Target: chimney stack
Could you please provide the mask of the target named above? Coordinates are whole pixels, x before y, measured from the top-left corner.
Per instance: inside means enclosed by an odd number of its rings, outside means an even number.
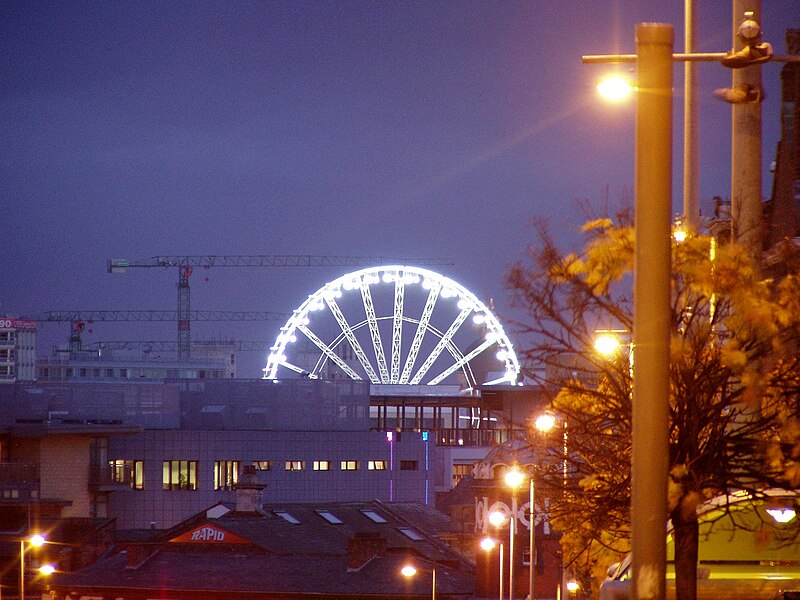
[[[254,513],[259,511],[261,507],[261,492],[266,486],[258,480],[256,473],[255,466],[251,465],[245,465],[236,485],[236,511]]]

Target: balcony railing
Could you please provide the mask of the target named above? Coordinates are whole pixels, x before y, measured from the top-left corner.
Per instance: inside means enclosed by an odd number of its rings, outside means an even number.
[[[21,463],[0,462],[0,502],[7,501],[20,501],[35,500],[39,498],[39,492],[40,488],[38,468],[35,464]]]

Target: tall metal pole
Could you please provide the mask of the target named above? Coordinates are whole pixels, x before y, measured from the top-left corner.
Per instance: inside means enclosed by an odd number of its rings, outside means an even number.
[[[512,512],[510,524],[509,557],[509,600],[514,600],[514,565],[515,535],[517,511],[517,502],[516,487],[514,487],[512,494]]]
[[[534,476],[532,471],[529,486],[529,505],[530,507],[529,526],[529,596],[530,600],[535,600],[535,570],[536,566],[535,545],[535,506],[534,501],[535,497],[534,482]]]
[[[685,223],[688,229],[694,232],[698,230],[700,222],[699,191],[698,123],[697,76],[697,66],[691,61],[685,61],[684,66],[684,125],[683,186],[683,208]],[[696,12],[694,0],[685,0],[685,54],[695,53],[696,48]]]
[[[661,600],[665,597],[668,452],[668,429],[671,247],[670,242],[672,151],[672,61],[674,33],[672,25],[653,23],[636,25],[637,79],[635,197],[634,330],[632,480],[632,546],[634,599]]]
[[[25,596],[25,589],[24,585],[25,581],[24,555],[25,549],[25,543],[24,538],[20,540],[20,585],[19,596],[20,600],[24,600]]]
[[[762,249],[762,143],[761,102],[753,103],[736,103],[732,105],[732,149],[731,172],[732,232],[733,240],[745,247],[752,258],[759,259]],[[738,34],[739,25],[743,22],[745,11],[752,11],[754,20],[761,22],[761,0],[733,0],[733,42],[735,51],[743,49],[743,43]],[[740,86],[750,86],[754,89],[761,89],[761,65],[758,64],[732,70],[732,85],[734,89]]]
[[[499,560],[500,564],[499,581],[499,600],[503,600],[504,586],[503,587],[504,579],[503,574],[504,568],[504,560],[503,545],[502,541],[499,545]]]

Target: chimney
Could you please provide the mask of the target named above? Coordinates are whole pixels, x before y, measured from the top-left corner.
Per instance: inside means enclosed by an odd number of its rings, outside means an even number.
[[[259,511],[261,504],[261,492],[266,486],[258,480],[256,473],[255,466],[251,465],[245,465],[236,485],[236,511],[254,513]]]
[[[360,532],[348,541],[348,551],[347,572],[353,572],[358,571],[370,561],[385,554],[387,547],[387,539],[382,537],[376,532]]]

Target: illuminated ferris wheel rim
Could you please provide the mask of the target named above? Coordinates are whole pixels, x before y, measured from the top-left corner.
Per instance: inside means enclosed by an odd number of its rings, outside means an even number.
[[[505,376],[483,384],[515,383],[519,373],[519,364],[511,343],[498,320],[488,307],[466,288],[452,279],[430,270],[406,265],[387,265],[366,268],[346,274],[324,285],[306,299],[293,313],[281,330],[270,350],[265,370],[265,379],[276,379],[279,366],[315,379],[317,373],[307,371],[288,362],[285,352],[288,345],[296,341],[298,330],[323,352],[318,365],[327,357],[354,379],[362,379],[349,366],[336,356],[334,348],[345,340],[349,343],[372,383],[405,383],[418,384],[441,353],[446,349],[455,361],[449,369],[428,381],[428,385],[435,385],[460,368],[471,379],[470,360],[492,346],[498,346],[497,359],[504,364]],[[452,338],[469,315],[473,315],[473,321],[486,327],[486,337],[482,344],[465,355],[455,345]],[[324,309],[327,305],[342,330],[333,344],[328,345],[320,339],[307,327],[310,323],[309,315]],[[459,315],[444,333],[429,322],[439,296],[444,299],[456,297]],[[345,292],[360,292],[367,317],[355,325],[348,324],[336,302]],[[418,284],[428,291],[428,300],[421,317],[413,318],[403,314],[404,287]],[[394,286],[395,295],[394,312],[391,317],[376,316],[372,302],[371,287],[382,284]],[[412,372],[422,340],[427,331],[440,338],[437,346],[413,376]],[[400,373],[401,329],[404,322],[417,323],[417,330]],[[366,325],[370,328],[377,366],[372,364],[352,332]],[[393,319],[392,351],[387,362],[377,323],[389,318]]]

